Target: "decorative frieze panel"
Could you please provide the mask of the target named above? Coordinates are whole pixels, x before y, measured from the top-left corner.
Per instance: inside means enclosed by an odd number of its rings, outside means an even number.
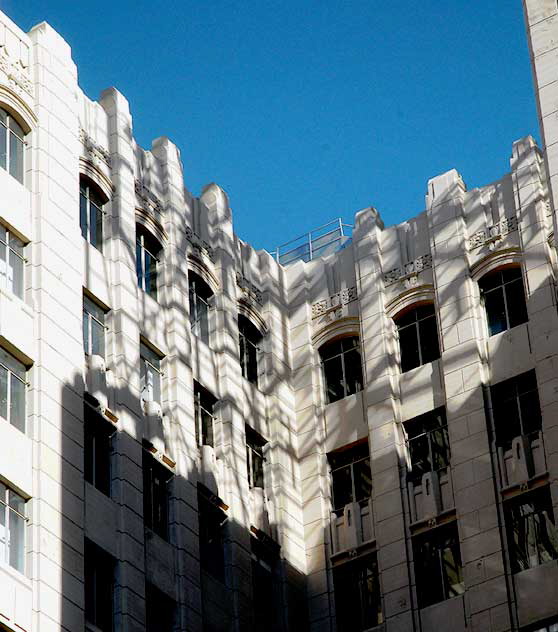
[[[102,146],[94,142],[92,138],[88,135],[84,129],[80,129],[80,139],[83,144],[89,159],[94,163],[100,161],[104,162],[110,169],[111,165],[111,158],[109,152],[105,150]]]
[[[384,273],[384,282],[386,286],[388,286],[399,281],[403,281],[412,277],[416,277],[419,273],[428,268],[432,268],[432,254],[425,254],[412,261],[405,264],[401,267],[395,268]]]
[[[342,290],[326,299],[315,302],[312,306],[312,318],[314,319],[327,314],[342,307],[342,306],[350,303],[358,298],[357,290],[355,286]]]
[[[185,231],[187,239],[194,249],[197,250],[200,255],[205,254],[213,263],[215,260],[215,255],[214,250],[206,241],[202,239],[196,234],[193,231],[190,227],[186,227]]]
[[[250,302],[255,302],[261,306],[263,306],[263,295],[261,290],[260,290],[252,283],[247,279],[240,272],[236,272],[236,279],[237,285],[241,290],[244,298]]]
[[[145,186],[141,180],[137,179],[135,181],[135,193],[142,207],[149,212],[155,213],[159,215],[163,214],[163,206],[160,200],[149,188]]]
[[[17,93],[26,92],[28,95],[33,96],[33,85],[28,73],[27,68],[22,64],[21,60],[13,57],[9,54],[6,45],[0,45],[0,70],[5,73],[12,89]]]
[[[469,239],[469,250],[472,250],[488,244],[490,249],[494,249],[497,242],[510,233],[518,230],[518,218],[515,216],[510,216],[503,219],[498,223],[476,232]]]

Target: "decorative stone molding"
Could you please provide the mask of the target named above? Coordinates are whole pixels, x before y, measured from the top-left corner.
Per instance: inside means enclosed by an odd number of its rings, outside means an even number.
[[[259,310],[256,310],[254,304],[244,299],[244,297],[240,297],[237,302],[238,312],[246,317],[259,331],[263,338],[268,332],[268,327]]]
[[[244,276],[241,272],[236,272],[236,281],[237,285],[242,292],[242,299],[243,299],[249,302],[256,302],[259,306],[263,306],[263,295],[261,290],[260,290]]]
[[[213,263],[215,260],[215,254],[213,248],[204,240],[195,233],[193,231],[190,227],[186,227],[185,231],[187,239],[195,250],[201,255],[199,256],[206,255]]]
[[[505,266],[516,265],[520,265],[522,260],[522,253],[518,248],[514,247],[494,252],[488,255],[471,267],[470,274],[473,280],[476,281],[480,280],[484,275],[494,270]]]
[[[151,233],[152,233],[159,242],[162,247],[164,247],[168,241],[168,236],[162,225],[150,214],[144,209],[136,206],[136,222],[142,224]]]
[[[9,53],[5,44],[0,45],[0,70],[5,73],[9,83],[10,88],[20,95],[24,91],[30,96],[34,96],[33,84],[29,76],[27,68],[23,65],[20,59],[13,58]]]
[[[219,291],[220,285],[218,278],[206,263],[194,253],[190,253],[187,257],[188,261],[188,268],[193,271],[205,281],[206,281],[215,295]]]
[[[312,344],[316,349],[320,348],[323,344],[335,339],[350,336],[360,336],[360,321],[358,317],[348,316],[336,320],[333,322],[328,324],[315,333],[312,337]]]
[[[397,267],[383,274],[384,284],[388,286],[400,281],[406,282],[406,286],[415,286],[418,282],[418,274],[424,270],[432,267],[432,255],[428,253],[419,257],[413,261],[405,263],[402,267]]]
[[[356,286],[352,286],[334,294],[327,298],[316,302],[312,304],[312,319],[315,319],[321,316],[337,312],[344,305],[346,305],[358,299],[358,295]],[[341,313],[337,316],[341,318]]]
[[[80,174],[84,175],[91,179],[100,189],[106,198],[104,201],[106,202],[110,200],[114,191],[114,186],[111,181],[103,171],[94,163],[84,157],[80,157],[79,161],[80,165]]]
[[[476,232],[469,238],[468,247],[470,251],[485,245],[488,245],[489,249],[493,250],[496,246],[504,237],[510,233],[518,230],[519,223],[517,216],[510,216],[503,219],[498,223]]]
[[[110,169],[111,165],[111,158],[109,152],[100,145],[96,143],[92,139],[83,128],[80,128],[80,139],[86,151],[89,160],[94,164],[99,161],[104,162]]]
[[[137,197],[140,202],[140,206],[149,212],[152,212],[158,215],[162,215],[163,211],[163,205],[159,198],[147,187],[144,184],[141,180],[135,178],[135,192]]]
[[[392,300],[386,305],[386,312],[389,317],[394,318],[401,312],[421,303],[433,303],[435,298],[434,287],[430,284],[426,284],[418,287],[411,288],[402,293]]]

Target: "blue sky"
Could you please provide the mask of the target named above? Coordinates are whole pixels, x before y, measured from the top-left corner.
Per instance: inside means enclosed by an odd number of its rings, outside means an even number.
[[[191,0],[168,0],[164,3],[135,0],[98,0],[94,3],[53,0],[0,0],[0,8],[25,30],[45,19],[71,44],[82,88],[93,99],[112,84],[128,97],[134,119],[134,133],[141,146],[150,147],[152,138],[167,134],[181,149],[187,188],[198,196],[203,185],[214,180],[229,193],[237,233],[255,246],[270,249],[340,215],[351,224],[356,210],[372,205],[380,211],[386,225],[399,222],[423,210],[427,179],[455,166],[470,189],[494,181],[508,170],[512,141],[527,134],[538,135],[535,104],[520,0],[454,0],[446,4],[436,0],[389,2],[374,0],[273,2],[265,0],[195,2]]]

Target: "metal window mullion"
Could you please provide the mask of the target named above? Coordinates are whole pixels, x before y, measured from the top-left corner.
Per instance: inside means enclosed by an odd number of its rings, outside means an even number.
[[[506,287],[506,283],[504,283],[500,286],[503,295],[506,323],[506,329],[510,329],[510,322],[508,306]]]
[[[446,579],[444,571],[443,558],[443,549],[438,544],[437,548],[439,565],[440,571],[440,575],[442,583],[442,589],[444,600],[448,598],[448,589],[446,585]]]
[[[11,385],[12,373],[8,368],[7,373],[7,392],[6,396],[7,408],[6,415],[7,413],[7,419],[10,424],[12,423],[11,416]]]
[[[417,319],[414,324],[416,332],[416,337],[418,350],[419,358],[419,365],[420,367],[423,363],[421,341],[420,335],[419,324],[420,321]]]
[[[354,463],[356,462],[351,462],[350,464],[351,478],[352,494],[352,498],[353,502],[356,502],[356,489],[354,471]]]
[[[342,354],[338,354],[341,356],[341,362],[342,374],[344,393],[344,397],[346,397],[348,393],[347,392],[347,385],[345,369],[345,365],[344,352],[340,353]]]

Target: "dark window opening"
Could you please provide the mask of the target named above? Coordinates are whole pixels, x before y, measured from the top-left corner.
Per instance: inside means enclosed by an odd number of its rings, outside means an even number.
[[[327,403],[331,403],[362,390],[363,382],[359,339],[356,335],[327,343],[319,349],[323,370]]]
[[[146,632],[172,632],[174,628],[176,609],[176,602],[149,582],[146,585]]]
[[[264,472],[263,465],[265,460],[263,452],[266,441],[255,431],[246,425],[246,443],[247,465],[249,487],[252,488],[256,487],[264,489]]]
[[[80,225],[83,238],[100,251],[102,252],[103,236],[103,212],[104,197],[100,192],[96,186],[91,183],[88,179],[82,176],[80,179]]]
[[[144,228],[141,224],[136,224],[136,267],[138,287],[157,301],[158,295],[158,271],[159,255],[162,248],[156,238]]]
[[[372,484],[368,443],[365,442],[351,448],[330,453],[328,456],[330,465],[331,473],[333,504],[333,510],[338,516],[342,515],[346,505],[353,502],[364,502],[370,498],[372,490]]]
[[[528,321],[524,285],[520,266],[515,266],[496,270],[487,274],[480,279],[479,286],[486,313],[489,332],[490,336],[494,335]]]
[[[463,575],[457,524],[454,522],[447,525],[441,526],[415,537],[413,541],[417,594],[419,607],[423,608],[461,594],[464,592]]]
[[[441,471],[449,467],[450,457],[449,437],[444,406],[407,421],[403,424],[407,434],[407,440],[411,465],[409,474],[409,478],[413,480],[420,480],[424,473]]]
[[[18,181],[23,184],[24,176],[24,148],[26,143],[23,129],[11,115],[3,109],[0,108],[0,168],[5,170]]]
[[[380,625],[383,621],[377,559],[376,552],[365,557],[336,566],[333,569],[337,627],[338,632],[363,632],[374,626]]]
[[[440,358],[440,352],[435,309],[433,304],[425,304],[409,310],[395,317],[394,321],[397,327],[399,339],[401,371],[405,372]]]
[[[217,399],[206,389],[194,380],[194,413],[196,440],[198,446],[206,445],[214,447],[214,409]]]
[[[555,523],[549,487],[545,488],[507,500],[504,504],[505,517],[511,566],[514,573],[538,566],[546,562],[558,559],[558,532]]]
[[[240,361],[242,376],[250,382],[256,385],[258,384],[258,364],[260,360],[261,346],[262,336],[258,329],[243,315],[239,313],[238,317],[239,339]]]
[[[145,526],[151,529],[163,539],[168,540],[169,510],[169,498],[170,494],[169,485],[173,475],[167,468],[160,463],[150,454],[144,450],[143,453],[143,500],[144,522]]]
[[[85,543],[85,557],[84,561],[85,581],[85,620],[103,632],[112,632],[113,628],[114,607],[115,561],[112,556],[86,538]]]
[[[111,485],[112,440],[115,433],[115,428],[110,422],[106,420],[88,404],[84,404],[84,419],[85,433],[84,456],[84,472],[85,480],[105,494],[110,497]]]
[[[225,584],[225,545],[227,514],[214,504],[202,493],[198,489],[198,509],[199,529],[200,563],[201,569],[222,583]]]
[[[251,537],[251,556],[252,586],[253,598],[252,602],[255,622],[255,630],[264,630],[268,628],[270,619],[278,612],[275,594],[275,577],[276,567],[278,560],[277,552],[273,550],[255,537]]]
[[[490,388],[495,429],[496,444],[508,450],[511,446],[512,440],[516,437],[533,435],[541,430],[542,422],[536,375],[533,370],[494,385]]]
[[[209,344],[209,318],[213,294],[207,283],[196,274],[190,271],[188,276],[189,284],[189,309],[191,332],[197,337],[207,344]]]

